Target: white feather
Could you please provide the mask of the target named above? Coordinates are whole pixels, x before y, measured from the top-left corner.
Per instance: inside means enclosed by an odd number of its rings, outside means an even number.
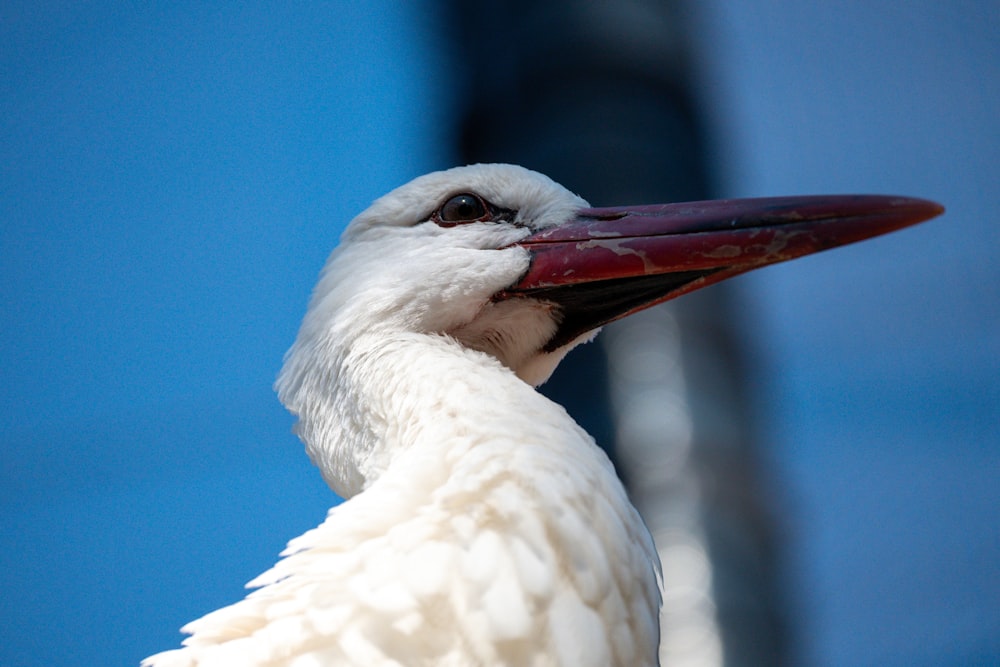
[[[492,304],[490,296],[516,281],[527,267],[527,252],[509,245],[537,228],[558,224],[587,203],[541,175],[509,165],[480,165],[427,175],[383,197],[352,222],[323,271],[298,336],[277,383],[280,398],[299,419],[297,431],[327,482],[349,501],[331,510],[325,523],[291,542],[281,561],[250,583],[257,591],[186,626],[185,647],[147,658],[147,667],[203,666],[428,665],[645,665],[656,664],[659,595],[657,562],[651,539],[604,455],[562,408],[538,394],[531,385],[543,381],[574,342],[552,353],[538,352],[557,326],[549,306],[521,299]],[[519,211],[517,225],[477,223],[445,229],[425,220],[451,194],[474,191],[498,206]]]

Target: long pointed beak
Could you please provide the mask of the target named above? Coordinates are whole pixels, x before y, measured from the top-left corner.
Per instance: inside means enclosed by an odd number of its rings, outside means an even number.
[[[754,269],[893,231],[934,217],[945,210],[937,203],[914,198],[870,195],[840,195],[721,200],[658,205],[582,209],[566,224],[539,231],[516,244],[529,250],[533,258],[528,272],[514,285],[496,295],[495,300],[524,297],[554,302],[562,312],[561,328],[545,349],[554,350],[592,329],[642,309]]]

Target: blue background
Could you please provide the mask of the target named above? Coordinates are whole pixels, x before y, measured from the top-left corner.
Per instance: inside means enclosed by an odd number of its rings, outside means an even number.
[[[176,645],[181,624],[243,595],[242,584],[270,565],[287,540],[319,522],[335,499],[308,462],[270,386],[296,330],[317,272],[346,222],[376,196],[422,172],[451,165],[457,82],[446,65],[445,40],[454,39],[435,3],[342,2],[285,9],[254,3],[121,6],[102,3],[10,2],[0,8],[0,280],[2,371],[0,429],[0,665],[134,664],[147,654]],[[796,632],[796,665],[982,664],[1000,658],[1000,228],[1000,6],[995,2],[846,2],[826,7],[788,1],[711,2],[693,15],[701,100],[727,196],[859,191],[910,194],[940,200],[947,216],[902,233],[741,277],[742,325],[755,362],[755,399],[788,540],[787,573]]]

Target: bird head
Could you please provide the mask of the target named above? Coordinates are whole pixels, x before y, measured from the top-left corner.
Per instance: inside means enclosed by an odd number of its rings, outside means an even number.
[[[758,267],[881,234],[935,216],[943,210],[935,203],[910,198],[882,196],[787,197],[589,209],[587,202],[542,174],[511,165],[483,163],[424,175],[380,198],[350,223],[322,272],[296,344],[299,349],[311,342],[349,341],[363,332],[406,331],[447,335],[494,356],[531,384],[543,382],[570,348],[591,337],[602,325],[641,309]],[[288,361],[296,361],[294,347]]]
[[[352,345],[404,333],[443,336],[491,356],[533,386],[545,381],[569,349],[591,338],[602,325],[636,311],[755,268],[881,234],[935,216],[943,210],[935,203],[910,198],[881,196],[784,197],[590,209],[586,201],[541,174],[513,165],[473,165],[425,175],[381,197],[349,224],[323,270],[296,341],[289,352],[277,383],[280,399],[299,417],[331,387]]]

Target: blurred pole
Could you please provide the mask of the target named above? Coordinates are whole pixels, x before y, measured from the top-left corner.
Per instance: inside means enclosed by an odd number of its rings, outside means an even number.
[[[774,530],[761,484],[743,390],[738,338],[731,319],[733,293],[725,283],[616,323],[596,343],[576,349],[542,390],[561,403],[607,448],[656,539],[664,570],[661,658],[664,665],[783,665],[787,640],[777,586]],[[441,38],[455,47],[455,64],[463,69],[466,85],[458,97],[463,120],[460,150],[463,162],[514,162],[545,173],[597,206],[704,199],[712,196],[698,116],[690,97],[683,2],[572,0],[450,0]]]

